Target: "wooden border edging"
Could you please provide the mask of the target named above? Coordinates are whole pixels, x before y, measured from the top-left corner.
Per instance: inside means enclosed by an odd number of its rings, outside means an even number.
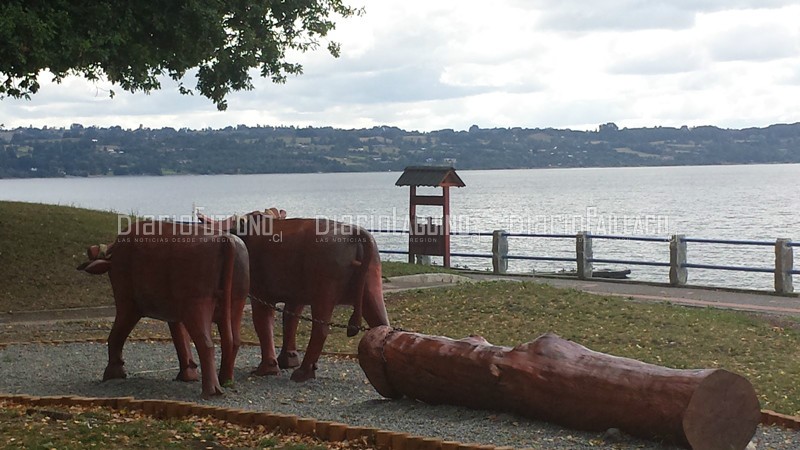
[[[0,401],[26,406],[98,407],[136,411],[157,419],[179,419],[193,416],[198,417],[208,417],[244,427],[256,427],[263,426],[266,430],[302,435],[330,442],[359,441],[383,450],[401,450],[409,448],[424,450],[444,450],[448,449],[469,450],[477,449],[498,450],[505,450],[512,447],[504,447],[447,441],[366,427],[352,426],[342,423],[318,421],[311,418],[302,418],[295,415],[280,414],[204,405],[181,401],[146,399],[136,399],[132,397],[113,397],[101,398],[74,396],[33,396],[21,394],[0,394]]]
[[[760,423],[763,425],[775,425],[794,430],[800,430],[800,417],[787,415],[768,410],[762,410]]]

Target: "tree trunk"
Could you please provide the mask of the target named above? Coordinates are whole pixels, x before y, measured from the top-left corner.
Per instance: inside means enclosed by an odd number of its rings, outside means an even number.
[[[722,369],[677,370],[596,352],[552,334],[545,334],[533,341],[513,348],[495,346],[478,336],[458,340],[398,331],[384,325],[370,330],[359,344],[359,362],[371,383],[380,394],[388,398],[409,397],[433,404],[454,404],[472,408],[501,410],[578,429],[599,431],[615,427],[635,436],[665,440],[697,449],[744,449],[754,434],[760,418],[760,406],[753,387],[747,379]]]

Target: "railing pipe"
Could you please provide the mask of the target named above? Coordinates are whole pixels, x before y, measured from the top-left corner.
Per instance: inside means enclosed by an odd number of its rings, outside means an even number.
[[[727,240],[717,239],[695,238],[684,238],[684,242],[699,243],[724,244],[729,245],[741,245],[764,246],[773,246],[776,244],[774,242],[766,241],[744,240]]]
[[[470,253],[451,253],[451,256],[461,257],[478,258],[483,258],[490,259],[494,256],[492,254]]]
[[[392,254],[403,254],[407,255],[408,253],[407,251],[399,250],[379,250],[379,253]]]
[[[688,263],[683,266],[689,268],[705,269],[718,270],[737,271],[757,273],[769,273],[771,274],[775,272],[775,269],[771,268],[760,268],[741,266],[714,265],[708,264],[698,264]]]
[[[641,265],[645,266],[666,267],[670,267],[670,263],[664,262],[641,261],[633,260],[627,260],[605,259],[591,258],[589,261],[593,263],[599,263],[620,264]]]
[[[558,257],[538,256],[516,255],[508,255],[505,259],[514,260],[520,260],[543,261],[547,261],[570,262],[576,262],[576,258],[572,257]]]
[[[531,233],[505,233],[509,237],[519,237],[542,238],[570,239],[573,239],[577,236],[573,234],[553,234]]]
[[[592,234],[591,237],[593,239],[618,240],[632,241],[651,242],[661,242],[666,243],[670,242],[670,238],[662,237],[653,237],[643,236],[639,237],[633,236],[626,236],[604,235],[598,235]]]
[[[408,234],[410,230],[405,230],[385,229],[368,229],[367,231],[371,233],[382,233],[393,234],[391,233],[398,234]]]
[[[492,237],[494,234],[494,232],[461,232],[453,231],[449,234],[457,236],[473,236]]]

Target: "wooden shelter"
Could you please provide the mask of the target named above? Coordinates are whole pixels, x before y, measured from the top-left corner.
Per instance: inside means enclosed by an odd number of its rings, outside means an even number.
[[[465,183],[460,178],[453,167],[445,166],[410,166],[405,168],[404,172],[397,181],[396,186],[410,186],[409,221],[409,263],[414,263],[416,255],[443,256],[443,267],[450,267],[450,222],[449,187],[464,187]],[[441,225],[434,224],[431,220],[417,224],[417,205],[439,206],[443,208]],[[417,195],[417,186],[442,188],[442,195]]]

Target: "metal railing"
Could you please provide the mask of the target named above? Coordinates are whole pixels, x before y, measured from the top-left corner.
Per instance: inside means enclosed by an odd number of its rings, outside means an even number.
[[[450,236],[471,236],[492,237],[492,253],[480,253],[452,252],[450,257],[492,259],[493,274],[504,274],[508,272],[508,260],[559,262],[574,262],[577,267],[577,276],[582,279],[590,279],[593,275],[593,264],[620,264],[669,268],[669,283],[674,286],[682,286],[686,284],[689,269],[716,270],[774,274],[774,288],[777,293],[793,293],[792,275],[800,275],[800,270],[793,268],[793,247],[800,247],[800,242],[796,243],[788,239],[779,239],[772,241],[711,239],[701,238],[688,238],[683,235],[674,235],[670,237],[595,235],[585,232],[574,234],[510,233],[503,230],[498,230],[491,232],[452,232]],[[691,263],[687,261],[686,248],[688,243],[697,244],[773,247],[775,254],[775,267],[756,267],[716,264]],[[592,243],[596,240],[627,241],[669,244],[669,262],[625,259],[601,258],[594,258]],[[528,238],[567,239],[574,240],[576,248],[575,257],[509,254],[508,238]],[[392,233],[409,234],[408,230],[369,229],[373,233]],[[383,254],[408,254],[408,250],[379,250]]]

